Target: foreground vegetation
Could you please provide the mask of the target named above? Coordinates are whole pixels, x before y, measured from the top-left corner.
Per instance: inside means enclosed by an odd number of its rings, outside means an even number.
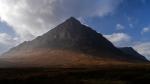
[[[0,84],[30,84],[28,83],[37,84],[149,84],[150,78],[150,66],[148,65],[144,65],[140,64],[142,65],[110,65],[97,67],[79,68],[6,68],[0,69]]]

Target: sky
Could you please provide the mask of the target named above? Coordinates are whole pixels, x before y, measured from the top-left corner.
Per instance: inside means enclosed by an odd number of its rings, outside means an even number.
[[[145,56],[149,59],[150,59],[150,37],[150,0],[0,0],[0,53],[6,52],[6,51],[24,41],[28,41],[34,39],[34,38],[43,34],[53,28],[57,25],[64,21],[68,18],[72,16],[76,18],[82,22],[84,24],[91,27],[95,30],[100,33],[114,44],[115,46],[120,47],[132,47],[136,50],[141,54]]]

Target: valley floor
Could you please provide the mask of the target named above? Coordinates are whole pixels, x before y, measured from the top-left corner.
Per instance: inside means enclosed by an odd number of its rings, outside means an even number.
[[[0,69],[0,84],[149,84],[150,80],[150,65],[138,64],[140,65],[110,65],[97,67],[83,68],[6,68]]]

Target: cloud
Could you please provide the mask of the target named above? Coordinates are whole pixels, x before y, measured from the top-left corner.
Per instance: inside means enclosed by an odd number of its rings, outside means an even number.
[[[141,34],[142,34],[150,32],[150,27],[146,27],[142,29]]]
[[[138,23],[139,25],[139,21],[138,18],[133,17],[129,16],[127,16],[128,24],[128,25],[130,28],[134,28]]]
[[[150,42],[141,43],[143,42],[139,43],[138,43],[133,46],[134,48],[135,49],[141,54],[145,56],[146,58],[150,60]]]
[[[115,10],[123,0],[81,0],[0,0],[0,17],[1,21],[7,22],[20,37],[23,40],[29,40],[46,32],[55,26],[59,23],[68,18],[71,16],[73,16],[77,18],[88,16],[88,17],[97,16],[102,17],[111,14],[113,14]]]
[[[0,33],[0,53],[1,53],[9,49],[10,47],[15,46],[19,43],[19,39],[16,37],[12,37],[9,35],[5,33]]]
[[[113,43],[115,44],[113,45],[119,46],[119,47],[128,45],[129,47],[128,43],[129,44],[131,40],[131,37],[128,35],[124,33],[114,33],[110,35],[104,35],[104,37],[105,37],[110,41]]]
[[[125,27],[121,24],[116,24],[116,29],[119,30],[123,30]]]
[[[134,26],[131,22],[129,25],[130,28],[133,28]]]

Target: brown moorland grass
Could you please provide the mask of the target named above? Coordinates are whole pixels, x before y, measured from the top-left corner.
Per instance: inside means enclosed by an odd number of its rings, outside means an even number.
[[[148,84],[148,83],[150,79],[150,65],[148,64],[142,64],[118,65],[113,65],[114,64],[110,65],[101,66],[93,67],[95,66],[80,68],[6,68],[0,69],[0,83],[3,84],[43,84]]]

